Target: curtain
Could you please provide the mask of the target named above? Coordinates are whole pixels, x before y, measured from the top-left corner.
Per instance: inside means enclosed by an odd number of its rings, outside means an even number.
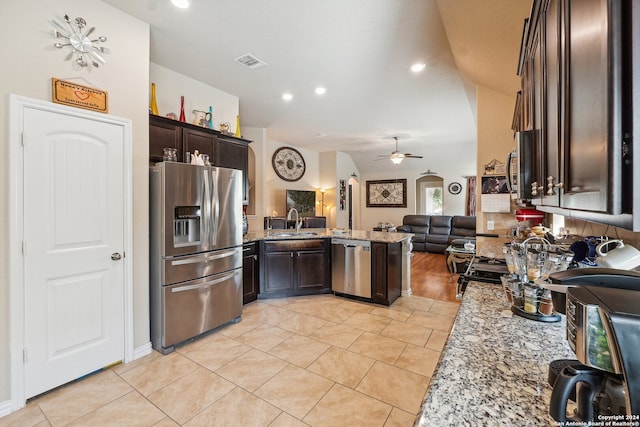
[[[476,176],[468,177],[467,178],[466,205],[465,214],[469,216],[476,216]]]

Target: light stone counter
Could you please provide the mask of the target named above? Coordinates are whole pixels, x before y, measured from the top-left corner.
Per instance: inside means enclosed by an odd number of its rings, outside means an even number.
[[[292,229],[264,230],[250,232],[244,236],[243,243],[262,240],[280,240],[299,239],[322,238],[343,238],[367,241],[389,243],[397,243],[406,240],[410,240],[413,235],[412,233],[388,232],[365,231],[359,230],[350,230],[336,231],[333,229],[324,229],[313,228],[309,229],[301,229],[299,233]]]
[[[500,286],[472,281],[468,285],[453,328],[443,351],[415,425],[420,427],[473,426],[552,426],[556,423],[548,414],[551,386],[547,383],[548,365],[553,359],[576,358],[565,340],[565,317],[559,323],[546,323],[529,320],[512,314]]]

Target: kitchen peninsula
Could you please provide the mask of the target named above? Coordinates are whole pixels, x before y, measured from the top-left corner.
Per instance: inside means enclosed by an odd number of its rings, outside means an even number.
[[[268,298],[325,293],[331,292],[331,247],[333,238],[371,242],[371,302],[390,305],[399,295],[411,295],[410,278],[411,233],[379,232],[372,231],[323,229],[314,228],[297,230],[265,230],[250,232],[244,237],[245,254],[252,254],[245,259],[245,270],[255,272],[253,284],[245,289],[245,296],[254,294],[258,298]],[[244,298],[246,302],[256,298]],[[252,282],[245,280],[245,285]]]
[[[537,426],[554,425],[554,420],[548,415],[551,387],[547,381],[549,363],[555,359],[576,358],[565,340],[565,318],[557,323],[536,322],[512,314],[506,301],[501,286],[471,281],[465,293],[456,320],[428,389],[416,426],[504,425]]]

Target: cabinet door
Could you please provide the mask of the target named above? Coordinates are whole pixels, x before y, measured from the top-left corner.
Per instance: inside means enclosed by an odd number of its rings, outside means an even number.
[[[329,287],[328,281],[329,269],[327,264],[328,256],[323,249],[322,251],[304,251],[296,252],[295,256],[296,268],[296,289],[303,290],[323,289]]]
[[[186,128],[184,128],[182,132],[183,138],[183,154],[187,152],[193,154],[195,150],[198,150],[200,154],[206,154],[209,156],[210,162],[215,163],[216,155],[215,151],[216,139],[216,135],[210,132]]]
[[[246,304],[257,299],[259,284],[259,280],[258,257],[255,243],[252,243],[243,245],[243,304]]]
[[[622,96],[619,75],[622,68],[620,46],[621,31],[620,2],[604,0],[566,0],[565,32],[566,48],[565,58],[566,74],[565,97],[565,130],[563,152],[563,179],[564,193],[560,205],[565,208],[620,214],[621,210],[620,198],[622,194],[620,172],[621,146],[622,142],[620,100]]]
[[[560,125],[561,101],[561,83],[560,38],[560,0],[549,0],[540,20],[544,57],[544,89],[542,135],[542,168],[541,179],[543,177],[542,204],[552,206],[559,206],[562,189],[560,185],[560,145],[561,129]]]
[[[216,149],[217,153],[215,164],[218,166],[241,170],[243,174],[243,202],[248,203],[248,143],[246,142],[232,140],[224,136],[218,136]]]
[[[386,304],[390,305],[401,295],[402,287],[402,243],[387,243],[387,299]]]
[[[387,299],[387,246],[385,243],[377,242],[372,242],[372,257],[371,261],[372,269],[371,279],[372,281],[372,298],[374,302],[381,303],[386,303]]]
[[[263,264],[264,278],[260,292],[264,293],[294,290],[293,281],[293,252],[268,252],[263,254],[264,266]]]
[[[149,158],[150,162],[161,162],[163,159],[163,148],[175,148],[177,151],[177,161],[182,161],[182,129],[179,124],[175,123],[167,119],[152,115],[149,115]]]
[[[393,303],[401,294],[402,284],[402,243],[390,243],[372,242],[372,298],[374,302],[389,305]]]
[[[544,135],[543,131],[544,121],[544,107],[543,103],[544,95],[544,68],[541,33],[540,28],[541,24],[541,20],[535,20],[537,26],[533,32],[533,39],[531,47],[531,55],[529,59],[529,64],[531,71],[532,111],[532,127],[536,141],[533,153],[534,158],[533,162],[534,168],[532,172],[532,204],[541,204],[544,191],[544,172],[543,168],[544,160]]]

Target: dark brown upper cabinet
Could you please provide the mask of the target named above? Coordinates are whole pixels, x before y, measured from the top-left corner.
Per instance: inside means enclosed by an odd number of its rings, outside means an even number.
[[[149,149],[150,155],[149,160],[154,163],[162,161],[164,148],[175,148],[177,152],[177,161],[182,162],[186,157],[186,153],[193,154],[196,149],[201,154],[208,154],[210,163],[215,166],[237,169],[243,171],[243,203],[247,204],[249,191],[248,186],[248,145],[251,141],[224,134],[220,132],[213,130],[159,116],[149,115]]]
[[[640,73],[632,73],[633,68],[640,69],[640,30],[640,5],[630,0],[534,0],[530,17],[525,21],[518,72],[523,81],[514,116],[514,130],[530,130],[535,137],[532,164],[536,165],[531,184],[532,196],[531,202],[541,210],[585,220],[609,224],[640,231],[640,201],[633,200],[634,189],[640,188],[640,167],[634,167],[633,153],[638,147],[638,138],[633,138],[633,129],[640,127]]]

